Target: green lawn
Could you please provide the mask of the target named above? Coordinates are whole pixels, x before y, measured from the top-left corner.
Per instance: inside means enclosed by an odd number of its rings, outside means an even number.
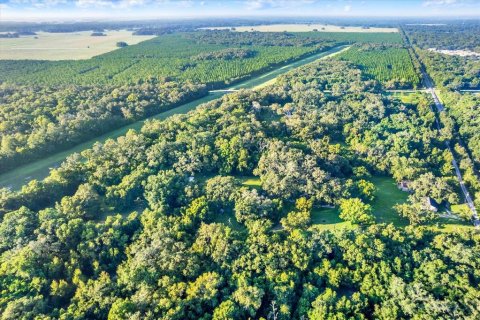
[[[414,104],[417,99],[416,97],[417,93],[415,92],[385,92],[384,95],[392,97],[399,99],[402,103],[409,104]]]
[[[339,213],[337,208],[329,208],[321,207],[319,208],[313,208],[311,215],[312,224],[314,225],[316,229],[323,230],[333,230],[333,229],[350,227],[352,225],[348,222],[344,221],[339,218]]]
[[[371,204],[373,208],[375,218],[377,223],[392,223],[396,226],[404,226],[408,225],[408,221],[397,214],[393,207],[396,204],[405,202],[407,198],[408,194],[398,189],[394,180],[390,177],[379,176],[370,178],[370,181],[374,183],[377,189],[376,192],[376,198]],[[322,225],[323,228],[328,229],[348,226],[349,224],[341,220],[339,216],[338,208],[317,208],[312,211],[312,223],[318,225]]]
[[[234,230],[239,231],[241,232],[246,230],[244,225],[241,224],[236,220],[235,215],[233,211],[224,211],[226,212],[216,214],[211,220],[211,222],[217,223],[221,223],[229,227]]]
[[[397,186],[393,178],[382,176],[376,176],[369,179],[377,187],[375,200],[371,203],[374,211],[375,218],[377,223],[392,223],[396,226],[404,226],[408,225],[408,221],[398,215],[396,211],[392,208],[397,204],[404,203],[407,199],[408,193],[401,191]]]
[[[261,182],[259,178],[254,176],[244,176],[240,177],[237,177],[237,179],[241,182],[243,186],[255,188],[261,188]]]
[[[375,176],[370,178],[370,181],[374,183],[376,187],[376,198],[371,204],[373,208],[373,213],[377,223],[391,223],[398,227],[404,227],[409,224],[407,219],[400,217],[393,208],[397,204],[404,203],[407,199],[408,193],[399,190],[393,178],[385,176]],[[317,207],[312,210],[311,216],[313,227],[320,230],[332,230],[353,227],[350,223],[339,218],[338,208]],[[467,221],[452,219],[440,218],[429,227],[437,231],[450,232],[465,230],[473,230],[473,226]],[[226,212],[216,216],[213,222],[222,223],[238,231],[245,231],[245,227],[236,220],[233,212]],[[249,176],[237,177],[243,186],[259,189],[261,189],[261,183],[259,177]],[[452,206],[452,211],[460,210],[462,206]],[[292,209],[293,203],[291,207],[287,205],[286,213]]]

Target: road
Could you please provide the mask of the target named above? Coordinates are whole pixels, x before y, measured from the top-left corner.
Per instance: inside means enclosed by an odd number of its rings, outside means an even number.
[[[474,203],[467,189],[463,180],[462,175],[460,170],[456,159],[452,149],[450,145],[450,141],[446,141],[446,145],[448,149],[452,155],[452,161],[458,181],[466,202],[472,213],[472,221],[475,227],[480,227],[480,222],[477,211],[474,205]],[[437,96],[433,82],[422,66],[422,75],[424,84],[428,93],[430,93],[434,101],[435,106],[438,112],[439,113],[444,112],[445,108]],[[440,132],[441,126],[437,115],[435,120],[436,121],[437,128]]]
[[[438,113],[444,112],[445,108],[438,97],[435,88],[434,84],[431,78],[428,74],[424,65],[416,53],[415,50],[411,44],[409,39],[405,32],[402,30],[405,37],[406,43],[411,49],[414,56],[412,59],[416,59],[420,65],[420,70],[422,74],[422,78],[426,91],[432,96],[436,108]],[[452,156],[452,164],[454,167],[455,173],[466,202],[472,213],[472,223],[476,228],[480,227],[480,222],[478,214],[471,197],[469,192],[464,183],[463,178],[456,159],[450,144],[450,141],[446,141],[446,146]],[[440,132],[441,127],[438,115],[436,114],[435,119],[437,128]]]
[[[17,190],[30,181],[34,179],[41,180],[48,176],[51,168],[57,167],[70,155],[90,148],[97,142],[103,142],[109,139],[113,139],[123,135],[131,129],[138,130],[144,125],[145,121],[155,119],[164,119],[173,115],[186,113],[194,109],[199,105],[216,99],[228,93],[234,92],[240,89],[246,89],[259,88],[264,84],[272,81],[277,77],[293,69],[321,59],[329,57],[349,48],[349,46],[338,46],[326,51],[309,56],[282,66],[233,85],[222,90],[211,90],[208,95],[199,99],[158,114],[146,119],[140,120],[126,126],[111,131],[90,140],[74,146],[67,150],[59,152],[25,165],[16,168],[0,175],[0,187],[6,187],[13,190]]]

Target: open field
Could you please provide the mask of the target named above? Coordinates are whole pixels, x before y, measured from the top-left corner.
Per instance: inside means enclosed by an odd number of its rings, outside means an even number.
[[[399,190],[392,178],[388,177],[377,176],[370,179],[374,184],[376,188],[375,200],[371,204],[373,208],[375,219],[377,223],[392,223],[396,226],[405,226],[409,223],[407,220],[399,216],[393,208],[394,205],[402,203],[406,201],[408,194]],[[312,220],[313,224],[324,225],[325,230],[326,229],[349,225],[338,217],[339,213],[337,208],[315,208],[312,212]]]
[[[16,38],[0,38],[0,59],[5,60],[9,59],[14,60],[75,60],[86,59],[117,49],[116,42],[123,41],[130,45],[133,45],[145,40],[153,38],[155,36],[133,36],[131,31],[122,30],[120,31],[105,31],[106,36],[92,36],[90,31],[70,33],[54,33],[38,32],[36,36],[23,36]]]
[[[311,31],[328,32],[364,32],[368,33],[379,32],[383,32],[387,33],[398,32],[398,28],[388,28],[366,27],[368,28],[360,27],[353,27],[319,24],[274,24],[272,25],[244,26],[234,28],[235,31],[242,32],[256,31],[263,32],[307,32]],[[201,28],[204,29],[214,29],[219,30],[232,29],[232,27],[211,27],[209,28]]]

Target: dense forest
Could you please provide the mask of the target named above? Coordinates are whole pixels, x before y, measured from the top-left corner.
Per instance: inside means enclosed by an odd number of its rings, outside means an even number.
[[[417,49],[416,51],[424,64],[429,74],[433,79],[437,86],[451,90],[468,89],[475,89],[480,87],[480,61],[478,58],[453,56]]]
[[[70,86],[60,87],[44,86],[38,87],[4,84],[0,85],[0,172],[4,172],[11,168],[23,163],[42,157],[65,147],[74,145],[86,140],[100,135],[113,129],[179,105],[186,102],[208,94],[205,85],[173,82],[160,82],[154,78],[141,84],[126,86]]]
[[[472,94],[463,94],[451,92],[442,92],[442,99],[448,109],[448,113],[453,117],[458,125],[460,134],[466,141],[471,151],[476,163],[480,165],[480,132],[478,129],[480,126],[480,118],[478,115],[480,111],[480,101],[479,97]]]
[[[442,122],[452,133],[455,142],[454,149],[456,154],[460,160],[460,168],[463,173],[463,177],[465,182],[471,191],[475,201],[475,206],[480,208],[480,176],[479,172],[480,166],[480,132],[478,129],[480,125],[480,119],[478,116],[480,106],[478,97],[472,94],[444,91],[440,94],[443,102],[447,108],[447,114],[443,115]]]
[[[330,60],[316,62],[280,77],[275,85],[256,91],[240,91],[205,104],[188,114],[149,122],[140,130],[72,156],[43,181],[33,181],[17,192],[0,190],[0,292],[0,309],[3,319],[241,319],[363,319],[434,318],[476,319],[480,316],[479,235],[473,232],[442,233],[429,226],[440,216],[424,206],[426,196],[444,205],[457,203],[459,199],[452,183],[452,166],[444,142],[453,133],[447,128],[437,133],[430,101],[422,94],[414,95],[408,103],[379,93],[379,84],[349,62]],[[398,204],[397,211],[413,225],[405,228],[392,225],[377,224],[371,205],[376,187],[371,181],[371,175],[389,175],[397,181],[411,180],[409,204]],[[349,228],[335,230],[312,224],[312,209],[331,204],[339,208],[341,218],[351,223]],[[258,186],[241,183],[253,175],[260,181]]]
[[[435,48],[440,49],[455,50],[459,49],[476,51],[480,53],[480,25],[477,20],[473,20],[458,22],[450,21],[444,24],[405,24],[403,27],[404,29],[412,39],[412,44],[423,49]]]

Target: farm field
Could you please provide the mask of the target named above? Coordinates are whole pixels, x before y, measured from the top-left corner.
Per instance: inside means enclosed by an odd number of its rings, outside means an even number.
[[[307,41],[301,37],[296,37],[300,45],[295,46],[267,45],[257,44],[254,38],[252,45],[240,45],[223,41],[221,35],[213,34],[206,37],[207,42],[203,39],[198,39],[187,34],[177,34],[159,36],[147,41],[97,56],[91,59],[75,61],[40,61],[36,60],[28,61],[0,61],[0,80],[11,83],[22,83],[56,85],[77,84],[82,85],[105,84],[130,84],[151,78],[173,78],[178,81],[186,81],[207,84],[220,87],[249,76],[256,72],[308,55],[322,51],[335,45],[335,41],[319,39],[315,45],[301,45]],[[213,38],[219,38],[219,44],[215,43]],[[220,54],[218,58],[214,59],[212,54]],[[269,39],[275,40],[274,36],[268,36]],[[241,56],[226,56],[237,54]],[[50,77],[54,73],[57,77]]]
[[[172,35],[165,35],[86,60],[72,61],[14,60],[0,60],[0,79],[4,81],[0,90],[4,91],[0,116],[5,122],[0,128],[2,139],[0,153],[0,172],[4,172],[34,159],[38,159],[114,129],[206,95],[209,89],[222,88],[238,84],[235,88],[254,86],[305,63],[310,62],[325,54],[330,48],[334,53],[343,47],[334,41],[313,40],[295,36],[280,39],[272,34],[267,34],[261,39],[242,37],[238,34],[232,38],[225,40],[225,35],[213,33],[200,37],[191,34],[179,33]],[[40,128],[32,126],[31,113],[37,113]],[[13,118],[9,113],[12,109],[18,110]],[[91,130],[82,130],[86,122]],[[21,93],[17,95],[6,94],[14,91]],[[39,97],[46,98],[40,103]]]
[[[59,33],[37,32],[37,35],[22,36],[18,38],[0,38],[0,60],[77,60],[86,59],[118,49],[116,43],[121,41],[125,42],[129,45],[134,45],[146,40],[153,38],[155,36],[141,35],[142,36],[132,35],[132,31],[120,30],[108,30],[104,32],[107,36],[91,36],[92,32],[88,31],[69,33]]]
[[[370,78],[377,80],[382,83],[386,89],[408,89],[417,88],[420,84],[420,79],[409,56],[407,49],[399,47],[379,46],[372,46],[367,45],[363,46],[354,46],[349,50],[337,56],[338,59],[350,61],[361,67]]]
[[[254,31],[265,32],[307,32],[315,30],[319,32],[346,32],[377,33],[381,32],[386,33],[394,33],[398,32],[398,28],[388,28],[370,27],[366,28],[362,27],[346,26],[342,26],[322,24],[273,24],[271,25],[241,26],[237,27],[215,27],[203,28],[201,29],[220,30],[234,30],[238,32],[250,32]]]

